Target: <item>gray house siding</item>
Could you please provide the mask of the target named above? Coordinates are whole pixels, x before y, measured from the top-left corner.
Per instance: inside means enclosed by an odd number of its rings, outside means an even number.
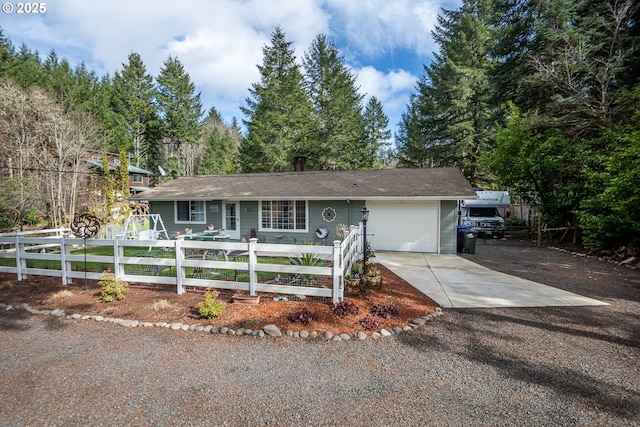
[[[439,245],[440,249],[440,253],[447,254],[456,254],[456,238],[457,210],[456,212],[457,205],[457,201],[444,200],[440,202],[440,240]]]
[[[281,236],[284,243],[293,243],[330,244],[337,239],[336,228],[338,224],[350,225],[359,223],[361,216],[360,211],[363,205],[363,201],[354,201],[348,202],[344,200],[324,201],[311,200],[307,202],[308,232],[282,230],[276,231],[264,231],[260,229],[259,218],[260,205],[258,201],[239,201],[240,229],[240,236],[250,237],[253,229],[258,238],[265,239],[269,244],[279,241],[277,236]],[[194,232],[203,231],[206,225],[212,225],[219,229],[222,225],[223,200],[214,200],[205,202],[205,224],[176,224],[175,215],[175,201],[150,201],[150,212],[161,214],[167,232],[170,237],[174,237],[177,233],[184,234],[187,227],[192,228]],[[334,209],[336,213],[335,219],[329,223],[322,218],[322,212],[327,206]],[[319,239],[316,235],[316,229],[325,228],[329,233],[326,239]]]

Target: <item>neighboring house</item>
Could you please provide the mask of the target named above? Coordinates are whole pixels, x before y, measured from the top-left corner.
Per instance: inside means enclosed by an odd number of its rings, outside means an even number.
[[[153,173],[147,170],[128,164],[128,171],[129,180],[128,184],[131,195],[138,195],[141,193],[150,189],[150,180]],[[95,170],[102,171],[102,153],[95,152],[91,158],[87,159],[87,161],[91,170]],[[114,178],[116,168],[120,163],[119,155],[111,153],[107,153],[107,159],[109,163],[109,167],[111,178]],[[145,200],[138,199],[134,203],[133,199],[129,201],[130,207],[140,212],[146,212],[148,208]]]
[[[370,212],[367,227],[368,240],[374,249],[381,250],[456,253],[457,200],[477,197],[472,187],[457,168],[432,168],[341,171],[321,171],[195,176],[181,177],[132,197],[132,200],[147,200],[150,204],[150,212],[160,214],[169,234],[184,233],[187,227],[195,232],[202,231],[209,225],[225,229],[232,240],[251,237],[266,238],[267,242],[328,243],[337,239],[336,228],[338,224],[358,224],[361,220],[361,209],[365,204]],[[327,238],[321,238],[324,230],[328,232]]]

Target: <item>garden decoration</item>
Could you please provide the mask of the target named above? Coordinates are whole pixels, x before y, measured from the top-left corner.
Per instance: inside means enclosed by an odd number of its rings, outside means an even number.
[[[84,261],[85,283],[85,291],[87,288],[87,258],[86,239],[91,238],[96,236],[100,228],[100,222],[96,217],[88,214],[76,214],[70,227],[72,232],[75,236],[84,240],[83,244],[84,250]]]

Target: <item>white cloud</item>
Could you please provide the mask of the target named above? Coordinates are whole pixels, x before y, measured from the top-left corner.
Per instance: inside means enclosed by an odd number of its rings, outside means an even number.
[[[357,75],[357,83],[360,87],[361,93],[366,94],[365,104],[371,96],[375,96],[382,105],[389,119],[389,123],[391,128],[395,127],[400,119],[401,115],[409,101],[410,93],[416,85],[417,77],[404,70],[393,71],[384,73],[370,66],[366,66],[360,69],[353,70]]]
[[[332,25],[335,31],[343,32],[347,42],[354,48],[362,51],[372,57],[383,53],[387,54],[398,48],[410,50],[420,55],[430,55],[434,49],[431,33],[437,21],[437,16],[444,6],[460,2],[456,0],[433,0],[425,1],[403,0],[371,0],[367,1],[353,0],[324,0],[335,16]]]
[[[13,16],[1,24],[5,35],[18,45],[24,41],[30,49],[38,49],[42,58],[52,49],[73,64],[83,61],[99,75],[120,70],[131,52],[139,53],[149,73],[155,76],[168,56],[178,56],[202,96],[205,109],[215,106],[228,121],[233,115],[241,119],[239,109],[248,95],[248,88],[260,78],[256,66],[262,63],[262,47],[269,42],[274,26],[281,25],[299,57],[306,51],[317,34],[324,33],[335,39],[348,64],[354,68],[363,92],[376,96],[383,104],[393,127],[408,100],[408,95],[416,80],[414,67],[434,49],[430,34],[442,3],[460,0],[241,0],[191,0],[182,2],[173,0],[104,0],[97,2],[70,0],[48,0],[46,13],[40,16]],[[396,59],[408,53],[412,56],[411,64]]]

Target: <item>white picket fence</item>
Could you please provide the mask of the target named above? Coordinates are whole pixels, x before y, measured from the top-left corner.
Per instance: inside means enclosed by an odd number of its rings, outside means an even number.
[[[18,280],[25,280],[30,275],[39,275],[60,277],[63,284],[71,284],[73,279],[86,279],[99,280],[103,273],[84,269],[84,263],[97,263],[110,268],[117,278],[125,281],[175,286],[178,294],[184,293],[187,287],[248,291],[253,296],[259,292],[331,298],[333,302],[340,302],[344,296],[343,277],[361,252],[359,240],[359,228],[352,226],[348,237],[341,241],[337,240],[330,246],[273,244],[259,243],[254,238],[247,242],[215,242],[176,240],[82,239],[69,237],[66,229],[47,230],[34,233],[17,233],[13,235],[0,235],[0,272],[16,273]],[[96,255],[76,250],[72,255],[72,249],[96,247],[110,247],[109,255]],[[323,261],[318,265],[303,265],[305,258]],[[42,260],[46,267],[35,267],[27,260]],[[239,275],[243,277],[249,281],[238,281]],[[217,258],[207,256],[203,254],[217,254]],[[212,272],[209,274],[195,274],[195,272]],[[233,272],[233,277],[228,277],[228,272]]]

